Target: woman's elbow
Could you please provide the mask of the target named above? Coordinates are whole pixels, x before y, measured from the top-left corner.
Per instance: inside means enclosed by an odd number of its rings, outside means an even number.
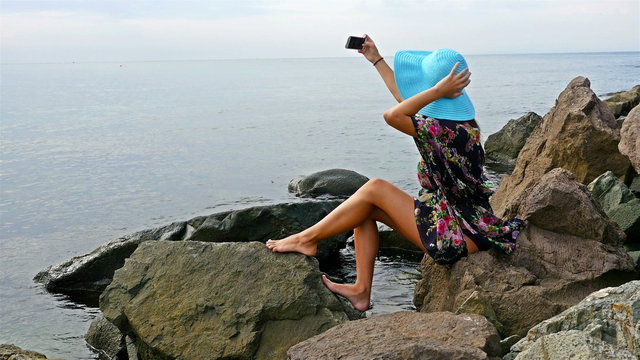
[[[383,117],[386,123],[391,126],[395,126],[393,125],[398,122],[398,118],[399,119],[401,114],[400,114],[393,108],[384,112]]]

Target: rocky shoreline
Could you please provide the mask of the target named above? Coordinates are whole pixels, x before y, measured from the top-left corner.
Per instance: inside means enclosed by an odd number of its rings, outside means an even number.
[[[320,281],[324,266],[330,265],[351,234],[343,234],[322,242],[318,257],[271,253],[262,245],[268,238],[278,238],[303,229],[316,222],[334,208],[367,179],[341,170],[294,180],[289,188],[301,196],[326,197],[293,203],[264,206],[209,215],[122,237],[88,253],[42,271],[34,279],[51,291],[96,298],[104,316],[95,320],[86,340],[105,358],[130,359],[333,359],[337,358],[396,359],[539,359],[542,353],[555,357],[636,359],[640,354],[640,277],[638,259],[640,251],[640,177],[640,85],[602,102],[593,92],[587,78],[579,77],[569,83],[553,107],[543,118],[531,113],[509,123],[493,139],[501,146],[486,145],[487,158],[514,171],[504,176],[491,204],[498,215],[526,219],[527,226],[518,239],[518,248],[511,256],[489,251],[471,255],[448,268],[436,265],[425,255],[420,266],[423,276],[415,288],[414,303],[419,312],[403,312],[366,318],[342,298],[330,292]],[[391,231],[380,237],[389,246],[404,243]]]

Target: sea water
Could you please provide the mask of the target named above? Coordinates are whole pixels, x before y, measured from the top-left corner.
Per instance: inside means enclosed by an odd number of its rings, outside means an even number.
[[[75,359],[96,358],[82,339],[98,309],[72,302],[63,295],[50,294],[31,280],[36,273],[48,266],[85,253],[110,240],[133,232],[220,211],[297,200],[287,192],[287,183],[297,176],[332,168],[353,169],[371,178],[382,177],[414,195],[418,188],[414,170],[419,156],[412,139],[384,124],[382,113],[395,104],[373,67],[358,55],[350,58],[38,64],[2,64],[0,74],[0,343],[12,343],[57,358]],[[483,138],[500,129],[507,121],[532,110],[544,116],[569,81],[576,76],[587,76],[598,95],[629,89],[640,82],[640,53],[596,53],[588,54],[496,55],[467,56],[473,79],[467,90],[474,102]],[[385,256],[376,261],[372,315],[412,308],[412,295],[419,273],[418,260]],[[347,248],[342,254],[351,267],[344,270],[345,278],[353,279],[353,252]]]

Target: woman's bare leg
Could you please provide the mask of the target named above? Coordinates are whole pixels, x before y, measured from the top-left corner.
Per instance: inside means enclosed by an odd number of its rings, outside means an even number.
[[[315,257],[317,250],[317,243],[321,240],[355,228],[377,213],[378,209],[388,217],[388,221],[396,226],[390,225],[408,239],[426,252],[420,240],[415,220],[413,197],[391,184],[381,179],[372,179],[365,184],[353,195],[320,221],[308,229],[281,240],[268,240],[266,246],[274,252],[298,252]]]
[[[353,285],[332,283],[324,274],[322,277],[323,283],[333,292],[346,297],[357,310],[364,311],[369,309],[375,259],[379,246],[379,240],[377,224],[374,219],[368,219],[362,224],[354,229],[354,237],[356,261],[356,281]]]

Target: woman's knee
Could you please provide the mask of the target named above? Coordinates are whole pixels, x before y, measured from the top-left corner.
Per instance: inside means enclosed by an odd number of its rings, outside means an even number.
[[[375,178],[368,180],[363,186],[363,188],[365,188],[369,190],[378,190],[376,191],[382,190],[392,184],[389,183],[389,182],[383,179],[379,178]]]

